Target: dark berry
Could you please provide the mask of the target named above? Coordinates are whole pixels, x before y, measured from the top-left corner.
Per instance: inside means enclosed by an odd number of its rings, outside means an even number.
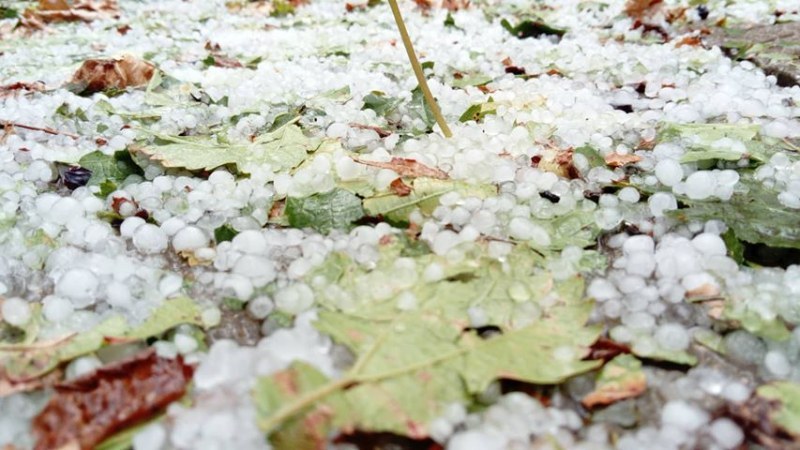
[[[71,166],[62,172],[61,176],[64,183],[68,188],[73,190],[79,187],[86,185],[92,175],[92,171],[78,166]]]
[[[697,12],[699,16],[702,20],[706,20],[709,16],[709,12],[708,8],[704,5],[699,5],[697,8]]]

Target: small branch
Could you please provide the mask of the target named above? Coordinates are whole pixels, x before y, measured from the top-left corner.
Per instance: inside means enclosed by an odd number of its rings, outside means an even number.
[[[449,138],[452,137],[452,133],[443,117],[436,101],[429,88],[421,66],[416,56],[396,0],[388,0],[410,62],[424,96],[425,100],[428,105],[445,137]]]
[[[55,135],[63,135],[69,137],[73,139],[79,139],[81,136],[71,133],[57,130],[47,127],[39,127],[28,125],[7,121],[0,121],[3,127],[15,127],[35,131],[40,131],[48,134]]]

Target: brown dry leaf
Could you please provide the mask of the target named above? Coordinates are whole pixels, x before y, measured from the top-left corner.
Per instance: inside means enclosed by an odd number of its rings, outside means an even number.
[[[39,0],[37,8],[33,9],[29,8],[23,14],[23,18],[22,25],[29,28],[38,29],[43,29],[43,24],[59,22],[68,22],[75,21],[90,22],[100,19],[106,19],[119,17],[119,8],[116,0],[105,0],[95,1],[87,0],[77,1],[70,5],[66,0]]]
[[[86,60],[73,76],[69,83],[74,87],[73,91],[80,93],[91,93],[103,91],[109,89],[124,89],[130,87],[141,87],[146,85],[154,75],[156,69],[153,64],[130,55],[126,55],[120,58],[108,59],[92,59]]]
[[[628,16],[636,18],[641,18],[648,14],[652,12],[655,8],[657,6],[663,2],[663,0],[628,0],[625,6],[625,11]]]
[[[51,386],[61,380],[63,373],[61,370],[57,369],[49,373],[43,377],[25,381],[16,382],[8,378],[4,375],[0,373],[0,398],[2,398],[17,393],[24,392],[28,392]]]
[[[396,195],[400,197],[408,196],[412,192],[412,188],[403,182],[402,178],[398,178],[391,182],[390,187],[390,191]]]
[[[624,166],[629,164],[633,164],[639,162],[642,158],[636,155],[632,154],[621,154],[614,152],[607,154],[604,158],[607,165],[615,168]]]
[[[678,48],[684,46],[689,46],[696,47],[702,45],[702,39],[698,36],[686,36],[676,43],[675,46]]]
[[[531,166],[546,171],[554,173],[562,178],[575,179],[580,178],[580,173],[573,163],[574,148],[561,149],[554,145],[548,144],[540,154],[531,158]]]
[[[170,403],[182,397],[191,378],[192,368],[184,364],[181,359],[168,359],[157,356],[154,350],[150,349],[131,358],[104,366],[92,373],[56,387],[56,392],[45,407],[33,421],[33,432],[37,440],[34,450],[45,450],[58,449],[76,442],[81,450],[91,449],[108,437],[132,425],[150,418]]]
[[[392,132],[373,125],[369,125],[357,123],[351,123],[350,126],[354,128],[363,129],[367,129],[372,130],[376,132],[380,138],[385,138],[392,134]]]
[[[595,390],[584,397],[581,404],[590,409],[596,406],[604,406],[622,400],[640,395],[646,390],[647,382],[645,373],[641,369],[642,363],[632,355],[622,354],[607,363],[600,372]]]
[[[433,1],[431,0],[414,0],[417,6],[424,11],[426,11],[430,10],[433,6]]]
[[[405,177],[424,177],[445,180],[449,179],[449,175],[440,169],[427,166],[413,159],[405,158],[393,157],[390,162],[382,162],[363,160],[359,158],[354,158],[354,161],[366,165],[395,171],[399,175]]]
[[[469,8],[470,4],[470,0],[442,0],[441,7],[450,11],[456,11]]]
[[[610,361],[621,354],[627,354],[631,353],[630,347],[612,340],[605,337],[600,337],[590,348],[590,353],[584,358],[587,360],[597,360],[601,359],[606,362]]]
[[[17,82],[0,86],[0,99],[16,95],[20,93],[42,92],[45,88],[44,83],[36,81],[38,82]]]

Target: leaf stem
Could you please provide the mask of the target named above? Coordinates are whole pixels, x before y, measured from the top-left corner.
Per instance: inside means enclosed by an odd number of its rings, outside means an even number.
[[[318,401],[324,398],[340,389],[343,389],[354,382],[353,378],[346,376],[340,379],[321,386],[316,389],[301,396],[298,400],[285,405],[267,418],[260,424],[261,428],[271,434],[277,427],[281,426],[284,422]]]
[[[421,66],[416,56],[407,30],[396,0],[388,0],[398,29],[399,31],[411,65],[423,94],[426,102],[430,108],[436,121],[445,137],[449,138],[452,137],[452,133],[443,117],[436,101],[429,88]]]

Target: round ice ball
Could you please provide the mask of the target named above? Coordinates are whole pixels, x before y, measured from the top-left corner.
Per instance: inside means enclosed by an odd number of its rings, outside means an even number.
[[[158,226],[151,224],[143,224],[134,231],[133,236],[133,242],[137,249],[143,253],[150,254],[163,252],[167,248],[168,242],[167,235]]]

